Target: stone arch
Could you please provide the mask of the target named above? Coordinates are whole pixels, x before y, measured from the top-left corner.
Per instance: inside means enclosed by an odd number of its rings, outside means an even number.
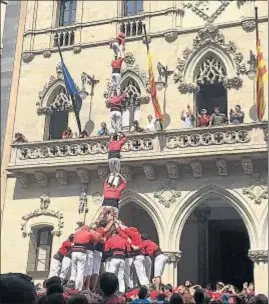
[[[174,213],[175,214],[171,220],[170,232],[168,237],[173,247],[175,247],[171,249],[179,248],[182,232],[184,227],[187,220],[191,214],[200,203],[202,198],[206,198],[209,194],[214,193],[219,195],[225,198],[230,205],[237,211],[244,223],[248,234],[251,248],[256,248],[258,244],[258,233],[257,228],[256,219],[245,203],[245,202],[239,195],[234,192],[229,191],[219,186],[215,185],[208,185],[200,188],[186,196],[182,203],[177,207]]]
[[[209,55],[211,55],[221,60],[226,69],[226,73],[228,77],[235,74],[235,67],[233,62],[228,54],[216,44],[210,44],[202,47],[191,55],[188,59],[185,66],[184,75],[183,81],[187,83],[194,83],[195,81],[196,73],[195,73],[199,65],[203,60],[203,59]]]
[[[130,79],[134,81],[137,85],[139,87],[140,93],[141,94],[145,93],[146,90],[145,89],[143,82],[139,76],[135,73],[132,71],[126,71],[122,74],[121,83],[121,87],[125,85],[126,82]]]
[[[261,221],[261,246],[259,247],[264,248],[262,247],[267,248],[268,248],[268,211],[266,208],[266,210],[263,217]]]

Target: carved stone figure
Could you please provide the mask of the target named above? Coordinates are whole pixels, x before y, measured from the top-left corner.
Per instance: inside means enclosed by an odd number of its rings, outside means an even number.
[[[45,210],[47,210],[50,204],[50,199],[48,195],[43,194],[40,198],[40,209],[44,211]]]
[[[35,173],[35,177],[38,184],[42,187],[47,187],[48,183],[48,176],[45,172],[41,171],[36,171]]]
[[[143,166],[144,172],[146,176],[147,179],[150,180],[155,180],[156,176],[155,175],[155,169],[153,164],[144,164]]]
[[[68,183],[68,172],[65,170],[61,169],[57,169],[55,173],[56,178],[59,184],[62,185],[67,185]]]
[[[252,175],[254,171],[254,169],[253,162],[251,158],[246,158],[246,157],[242,159],[242,162],[241,160],[243,170],[246,175]]]
[[[167,162],[166,165],[168,175],[170,179],[177,179],[179,177],[178,170],[178,164],[175,162]]]
[[[222,159],[218,159],[217,161],[216,159],[216,164],[218,171],[218,175],[223,176],[227,176],[228,174],[228,172],[226,160]]]
[[[193,174],[193,177],[198,178],[202,177],[203,174],[202,169],[202,165],[200,161],[195,161],[191,162],[190,166],[191,166]]]

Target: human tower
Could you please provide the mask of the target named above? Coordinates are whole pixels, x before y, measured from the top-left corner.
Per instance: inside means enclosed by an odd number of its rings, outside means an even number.
[[[118,218],[119,214],[119,203],[122,193],[127,188],[127,181],[120,173],[121,164],[120,157],[120,151],[127,139],[125,135],[121,131],[121,123],[122,103],[127,95],[120,90],[121,76],[121,66],[124,61],[125,43],[125,34],[119,33],[117,37],[110,43],[110,47],[113,51],[114,59],[111,64],[112,68],[112,73],[111,77],[113,86],[107,103],[110,110],[111,127],[112,131],[110,142],[108,144],[108,163],[110,172],[104,182],[103,189],[103,199],[101,211],[97,221],[90,226],[81,223],[73,235],[72,233],[67,240],[63,242],[57,253],[53,257],[49,277],[55,276],[59,276],[63,282],[67,282],[79,290],[85,289],[95,291],[97,284],[100,270],[113,273],[117,275],[119,283],[119,292],[124,293],[126,289],[135,287],[137,285],[149,285],[152,277],[158,291],[166,260],[166,256],[162,252],[157,244],[150,240],[146,234],[142,234],[134,227],[128,227],[121,222]]]

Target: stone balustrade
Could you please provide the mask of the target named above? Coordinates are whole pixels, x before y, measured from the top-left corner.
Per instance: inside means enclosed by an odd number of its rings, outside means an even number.
[[[54,32],[52,33],[53,37],[53,47],[57,47],[58,44],[61,47],[74,45],[75,39],[75,32],[72,28],[70,29],[65,29],[59,30],[56,32]]]
[[[169,130],[151,133],[128,134],[128,140],[122,148],[122,162],[128,164],[133,161],[142,163],[146,162],[175,158],[183,161],[186,157],[190,158],[225,155],[237,154],[260,153],[267,151],[267,140],[265,136],[267,132],[267,125],[264,123],[251,123],[253,124],[232,125],[217,127]],[[107,143],[110,137],[93,137],[89,138],[20,143],[12,145],[12,151],[8,168],[11,172],[18,170],[28,170],[40,168],[45,169],[45,168],[58,166],[63,167],[86,165],[95,169],[100,165],[107,165]]]
[[[127,17],[129,18],[121,22],[120,31],[124,33],[126,38],[130,37],[134,37],[141,36],[143,33],[143,21],[141,17],[131,17],[133,18]]]

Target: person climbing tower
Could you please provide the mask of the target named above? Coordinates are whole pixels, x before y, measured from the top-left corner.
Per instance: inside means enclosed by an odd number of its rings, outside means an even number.
[[[114,52],[114,55],[116,58],[117,59],[121,57],[124,57],[125,45],[125,34],[121,32],[120,32],[116,38],[111,42],[110,43],[110,48],[112,48]]]

